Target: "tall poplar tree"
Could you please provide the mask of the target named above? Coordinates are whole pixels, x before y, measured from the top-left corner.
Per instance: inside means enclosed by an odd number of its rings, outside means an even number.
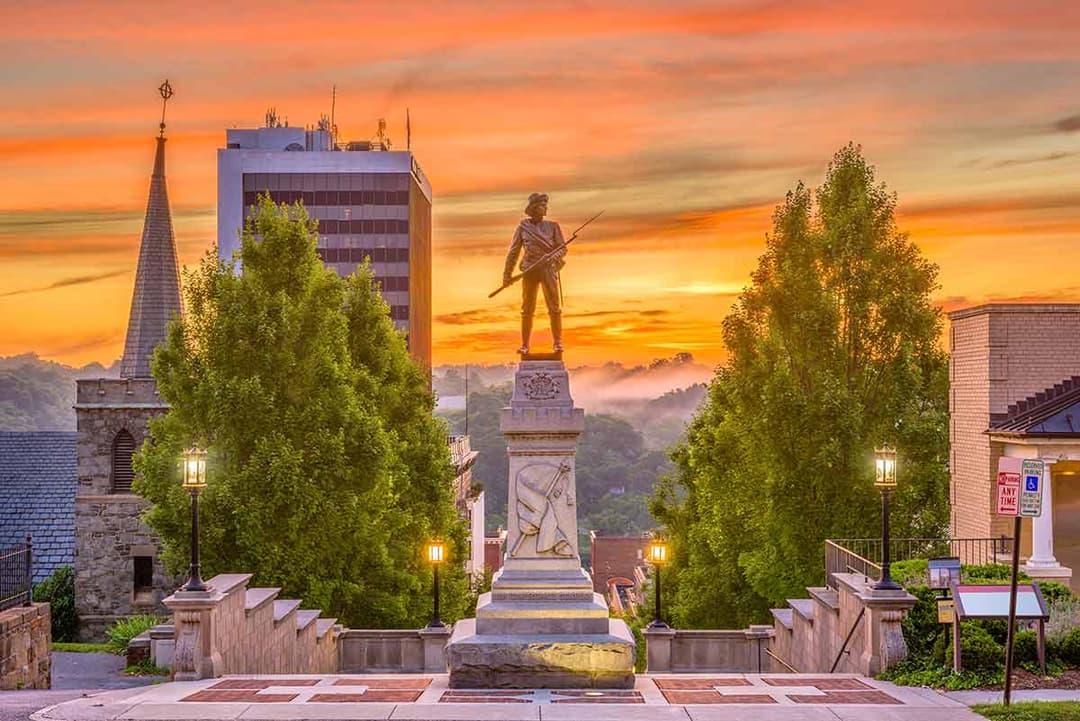
[[[857,146],[849,145],[835,154],[822,186],[813,193],[800,183],[777,208],[757,271],[722,326],[729,357],[711,383],[708,398],[689,428],[686,441],[674,450],[677,471],[655,494],[652,511],[672,533],[676,561],[673,614],[686,626],[727,626],[763,619],[767,608],[823,582],[823,540],[832,537],[875,537],[879,528],[878,495],[872,484],[874,447],[886,442],[899,450],[899,485],[893,507],[893,536],[940,536],[947,525],[947,358],[939,346],[942,314],[930,304],[938,270],[894,224],[895,198],[876,179]]]
[[[301,206],[277,206],[265,199],[243,233],[240,255],[232,262],[220,261],[213,249],[186,279],[186,316],[173,322],[151,365],[162,397],[172,408],[150,424],[151,438],[136,455],[136,491],[153,503],[145,521],[163,538],[163,557],[171,572],[185,572],[189,546],[189,498],[180,486],[180,454],[195,442],[209,447],[208,484],[200,500],[204,578],[220,572],[253,572],[253,584],[272,586],[355,627],[415,627],[429,620],[431,571],[423,561],[422,546],[440,534],[451,548],[443,579],[444,614],[452,619],[463,612],[467,588],[462,562],[466,557],[465,529],[453,510],[453,473],[443,424],[432,416],[433,402],[425,372],[412,362],[365,265],[345,281],[323,266],[316,253],[316,229]]]

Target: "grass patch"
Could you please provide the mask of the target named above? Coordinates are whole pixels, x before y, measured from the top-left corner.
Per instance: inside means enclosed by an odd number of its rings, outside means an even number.
[[[1029,702],[1015,703],[1008,707],[999,704],[979,705],[973,706],[972,710],[984,716],[992,721],[1080,721],[1080,702],[1072,701],[1060,702]]]
[[[156,666],[151,661],[147,660],[134,665],[128,665],[124,670],[125,675],[138,676],[167,676],[171,673],[170,669]]]
[[[53,642],[51,647],[53,651],[87,653],[113,653],[112,647],[106,643],[91,643],[69,642]]]

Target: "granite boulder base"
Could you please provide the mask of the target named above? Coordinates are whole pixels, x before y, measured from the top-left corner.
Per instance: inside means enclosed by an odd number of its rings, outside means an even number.
[[[565,366],[559,360],[523,360],[517,369],[511,407],[502,410],[500,427],[508,442],[509,473],[507,553],[503,569],[493,578],[492,591],[479,597],[475,620],[459,621],[447,649],[451,688],[632,688],[636,644],[623,621],[610,618],[604,598],[592,590],[591,580],[582,567],[578,549],[575,461],[577,440],[584,429],[584,411],[572,405]]]

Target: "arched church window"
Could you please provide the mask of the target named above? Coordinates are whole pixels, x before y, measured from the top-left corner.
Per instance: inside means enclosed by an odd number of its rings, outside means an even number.
[[[132,458],[135,451],[135,439],[125,428],[117,434],[114,440],[112,448],[112,493],[130,493],[134,474],[132,464]]]

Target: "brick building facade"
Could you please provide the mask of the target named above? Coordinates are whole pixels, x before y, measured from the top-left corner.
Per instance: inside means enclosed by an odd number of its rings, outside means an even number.
[[[1069,578],[1071,567],[1080,562],[1080,462],[1080,433],[1071,431],[1071,404],[1077,404],[1077,428],[1080,432],[1080,385],[1073,377],[1080,376],[1080,304],[991,304],[950,312],[950,403],[951,533],[954,538],[993,537],[1012,534],[1011,518],[996,516],[995,493],[998,458],[1004,456],[1044,459],[1049,467],[1042,517],[1022,522],[1021,555],[1027,559],[1026,569],[1032,576]],[[1051,422],[1058,417],[1069,424],[1059,428]]]

